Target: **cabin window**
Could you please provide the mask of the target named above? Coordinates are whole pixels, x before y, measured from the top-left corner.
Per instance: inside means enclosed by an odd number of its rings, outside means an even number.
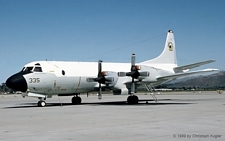
[[[62,75],[65,75],[65,71],[63,69],[62,71]]]

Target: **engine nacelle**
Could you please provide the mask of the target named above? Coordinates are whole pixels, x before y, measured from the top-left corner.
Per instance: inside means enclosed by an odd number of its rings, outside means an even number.
[[[118,79],[118,75],[117,72],[109,71],[105,71],[101,72],[105,79],[105,82],[102,84],[106,84],[107,86],[111,86],[112,87],[116,84]],[[86,78],[86,81],[89,82],[96,82],[96,78]]]
[[[118,77],[117,72],[110,71],[106,71],[104,72],[105,74],[106,84],[110,85],[108,86],[113,86],[117,83]]]

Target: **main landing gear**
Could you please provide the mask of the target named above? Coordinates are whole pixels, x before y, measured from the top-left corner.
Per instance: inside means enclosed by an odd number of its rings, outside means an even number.
[[[82,100],[81,97],[80,97],[76,95],[77,96],[74,96],[71,100],[72,104],[80,104]]]
[[[129,97],[128,95],[127,102],[129,104],[138,104],[139,100],[138,96],[134,95],[130,95]]]

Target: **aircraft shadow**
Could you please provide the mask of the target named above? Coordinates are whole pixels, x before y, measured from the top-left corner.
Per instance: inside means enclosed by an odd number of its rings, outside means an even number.
[[[49,107],[72,106],[84,105],[91,106],[110,105],[113,106],[144,106],[161,105],[184,105],[191,104],[195,104],[197,103],[183,102],[163,102],[166,101],[176,101],[178,100],[168,99],[161,99],[157,102],[151,99],[143,99],[138,101],[140,102],[137,104],[128,104],[127,101],[121,101],[103,102],[88,102],[75,105],[71,103],[46,103],[46,107]],[[4,107],[3,109],[18,108],[31,108],[38,107],[37,104],[38,103],[23,103],[17,106],[8,107]],[[42,106],[41,108],[43,108]]]

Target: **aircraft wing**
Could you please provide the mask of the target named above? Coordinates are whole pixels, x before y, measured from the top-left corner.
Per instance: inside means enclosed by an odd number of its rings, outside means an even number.
[[[208,61],[204,61],[200,62],[187,65],[176,67],[174,69],[175,73],[180,73],[184,71],[182,70],[186,70],[198,67],[209,63],[215,62],[215,60],[206,60]]]
[[[157,81],[162,82],[178,78],[182,77],[189,76],[197,74],[201,74],[209,72],[218,71],[220,70],[217,69],[206,69],[202,70],[194,71],[182,73],[176,73],[172,75],[165,76],[159,77],[158,76]]]

